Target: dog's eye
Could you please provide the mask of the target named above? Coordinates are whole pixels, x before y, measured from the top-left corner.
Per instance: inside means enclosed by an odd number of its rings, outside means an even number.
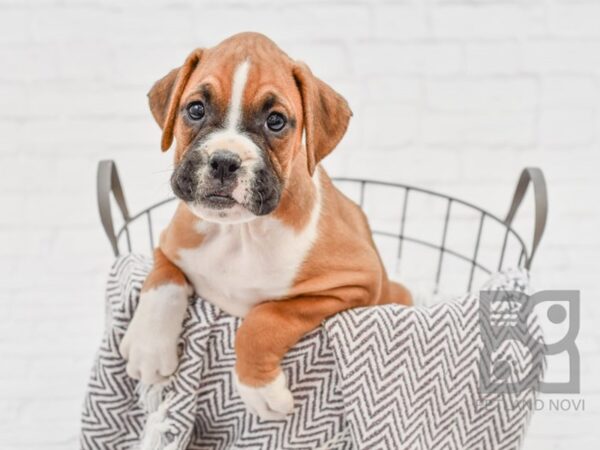
[[[266,122],[267,127],[272,131],[277,132],[281,131],[285,127],[286,123],[286,118],[280,113],[274,112],[269,115]]]
[[[205,108],[203,103],[199,101],[196,101],[189,104],[186,109],[188,114],[189,118],[195,121],[201,120],[204,117],[205,113]]]

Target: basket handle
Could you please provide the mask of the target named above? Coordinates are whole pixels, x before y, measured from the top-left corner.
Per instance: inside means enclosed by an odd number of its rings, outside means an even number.
[[[124,221],[127,222],[130,218],[124,194],[118,173],[116,163],[112,160],[104,160],[99,162],[97,170],[97,200],[100,217],[103,227],[112,247],[115,256],[119,256],[119,251],[116,233],[115,233],[111,208],[110,194],[112,193],[115,200],[119,208]]]
[[[541,169],[536,167],[527,167],[522,171],[514,193],[511,205],[505,220],[506,225],[511,226],[515,215],[527,191],[529,184],[533,185],[535,208],[535,218],[533,240],[530,255],[525,265],[528,270],[541,240],[546,225],[548,210],[548,204],[547,189],[544,175]]]

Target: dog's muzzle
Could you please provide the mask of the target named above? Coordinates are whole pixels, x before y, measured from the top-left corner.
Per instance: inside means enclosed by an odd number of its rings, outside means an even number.
[[[273,211],[280,202],[281,185],[278,177],[265,161],[255,161],[250,165],[246,166],[237,154],[228,150],[218,150],[209,155],[199,150],[192,150],[187,152],[183,159],[174,170],[171,179],[171,184],[173,191],[177,197],[188,203],[215,210],[225,210],[240,205],[256,216],[266,215]]]

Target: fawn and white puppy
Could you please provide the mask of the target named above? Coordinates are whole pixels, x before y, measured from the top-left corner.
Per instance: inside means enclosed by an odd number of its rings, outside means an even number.
[[[182,66],[173,70],[155,84],[149,93],[150,109],[163,131],[162,150],[167,150],[175,139],[175,167],[171,179],[172,189],[181,202],[168,227],[163,231],[154,254],[154,265],[143,286],[139,305],[121,345],[121,354],[128,360],[127,373],[147,384],[164,381],[178,367],[177,345],[188,300],[193,292],[230,314],[244,318],[235,338],[236,360],[235,378],[239,394],[250,410],[267,419],[280,418],[293,410],[293,399],[279,364],[287,351],[306,334],[320,325],[324,319],[352,307],[390,303],[411,304],[410,294],[404,287],[388,280],[365,216],[358,206],[337,190],[319,162],[339,144],[352,114],[345,100],[326,84],[314,76],[306,65],[292,60],[269,39],[257,33],[242,33],[227,39],[214,48],[193,50]]]

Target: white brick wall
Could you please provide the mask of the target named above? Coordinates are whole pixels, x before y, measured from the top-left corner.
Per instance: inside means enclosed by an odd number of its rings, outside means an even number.
[[[504,214],[518,171],[527,164],[544,168],[549,184],[551,209],[547,233],[535,264],[534,274],[537,288],[569,288],[582,290],[582,325],[579,340],[583,372],[582,395],[586,402],[586,413],[540,411],[534,418],[525,449],[599,449],[600,391],[600,307],[597,275],[600,244],[600,215],[597,200],[600,189],[600,3],[592,0],[454,0],[386,2],[382,0],[277,1],[107,0],[0,0],[0,263],[0,449],[75,448],[81,399],[102,324],[103,282],[112,257],[98,221],[94,195],[96,162],[103,157],[118,160],[132,211],[166,194],[171,156],[159,152],[159,132],[146,107],[145,95],[152,82],[180,63],[193,47],[214,44],[228,35],[245,29],[267,33],[292,55],[309,63],[314,71],[347,97],[355,113],[347,138],[328,162],[331,173],[396,180],[446,191]],[[522,227],[531,222],[520,218]]]

